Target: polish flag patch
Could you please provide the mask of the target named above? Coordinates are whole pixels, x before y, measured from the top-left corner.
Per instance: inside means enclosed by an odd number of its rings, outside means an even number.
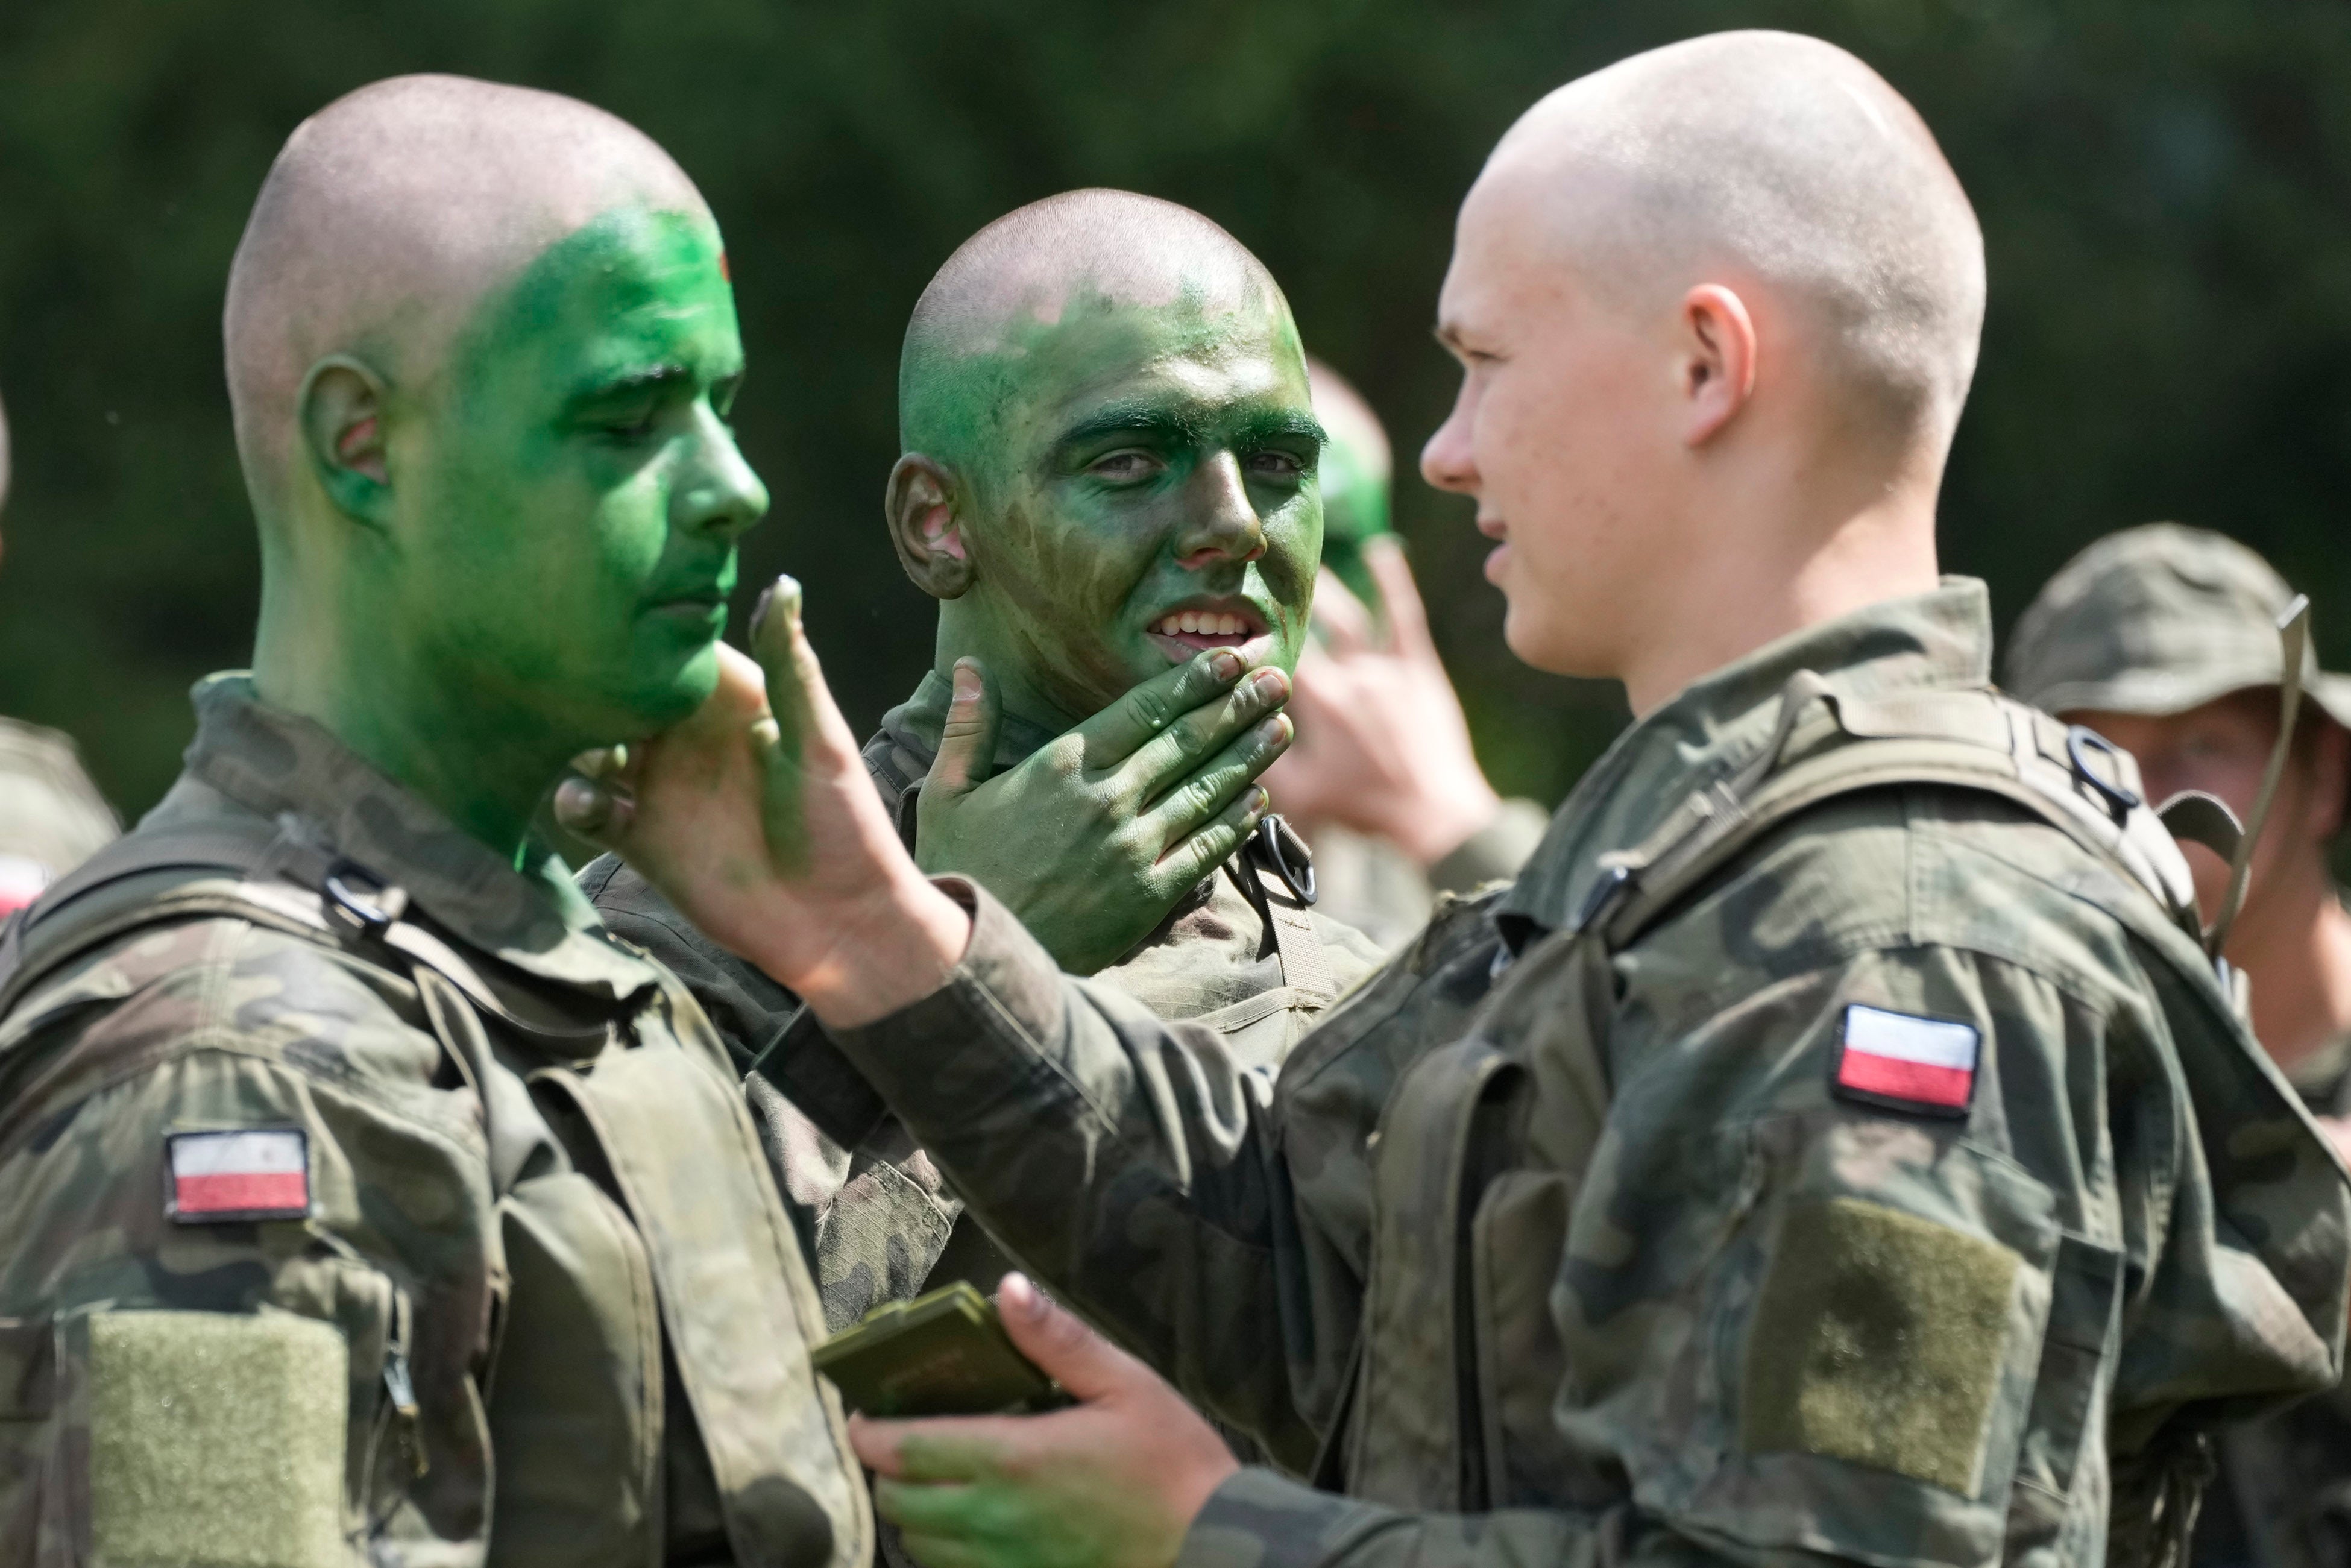
[[[306,1218],[310,1212],[307,1135],[299,1127],[178,1133],[166,1135],[170,1186],[166,1214],[179,1224]]]
[[[1970,1106],[1980,1051],[1980,1032],[1969,1023],[1918,1017],[1853,1003],[1845,1009],[1843,1040],[1834,1079],[1834,1088],[1841,1097],[1923,1114],[1964,1118]]]

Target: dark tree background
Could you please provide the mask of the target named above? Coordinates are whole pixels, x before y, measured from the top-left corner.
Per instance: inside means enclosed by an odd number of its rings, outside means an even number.
[[[879,489],[894,453],[893,366],[903,320],[928,275],[964,235],[1016,204],[1081,183],[1128,186],[1200,207],[1258,250],[1288,288],[1309,343],[1365,387],[1410,455],[1449,402],[1454,375],[1427,334],[1456,204],[1496,136],[1541,91],[1634,49],[1728,26],[1792,26],[1846,44],[1884,71],[1934,125],[1983,214],[1993,284],[1984,358],[1944,499],[1948,566],[1990,578],[2004,622],[2068,554],[2105,529],[2165,516],[2229,529],[2266,552],[2319,602],[2321,643],[2351,653],[2351,561],[2338,544],[2351,464],[2351,8],[2338,0],[1755,0],[1552,1],[1228,0],[1100,8],[1017,0],[811,5],[769,0],[0,0],[0,380],[16,429],[18,478],[0,579],[0,710],[75,731],[101,782],[134,814],[169,781],[186,735],[188,683],[246,658],[256,570],[218,369],[217,313],[226,263],[268,158],[299,118],[350,87],[397,71],[453,70],[572,92],[633,120],[666,145],[703,186],[728,235],[753,365],[737,426],[777,504],[747,547],[747,582],[789,568],[810,585],[812,627],[854,724],[902,695],[929,658],[927,604],[901,579],[878,524]],[[1622,720],[1614,693],[1534,675],[1509,659],[1463,505],[1405,476],[1397,503],[1489,767],[1506,787],[1555,798]]]

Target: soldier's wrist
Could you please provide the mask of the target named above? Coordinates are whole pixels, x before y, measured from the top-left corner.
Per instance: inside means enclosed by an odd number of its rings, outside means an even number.
[[[775,956],[802,968],[797,977],[771,968],[768,956],[749,955],[763,969],[800,996],[829,1029],[853,1029],[894,1013],[941,988],[960,962],[973,929],[970,910],[909,864],[846,906],[827,913],[830,928],[812,955],[782,959],[782,944],[770,950]]]

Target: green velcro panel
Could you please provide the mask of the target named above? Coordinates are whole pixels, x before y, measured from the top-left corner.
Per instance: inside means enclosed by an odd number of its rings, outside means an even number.
[[[1740,1437],[1746,1452],[1806,1452],[1886,1469],[1965,1495],[1972,1495],[2004,1359],[2007,1327],[2019,1257],[2004,1247],[1878,1205],[1841,1197],[1790,1212],[1757,1302],[1746,1348]]]
[[[348,1560],[341,1529],[346,1443],[348,1349],[332,1324],[283,1314],[252,1315],[155,1311],[94,1313],[89,1323],[89,1487],[91,1541],[98,1562],[117,1568],[321,1568]]]

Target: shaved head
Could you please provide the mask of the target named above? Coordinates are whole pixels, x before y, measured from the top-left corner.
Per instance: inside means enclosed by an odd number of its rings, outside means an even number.
[[[1021,358],[1033,332],[1062,322],[1073,306],[1157,308],[1187,303],[1203,314],[1282,298],[1263,265],[1226,230],[1197,212],[1157,198],[1110,189],[1085,189],[1059,194],[1017,209],[979,230],[949,257],[918,299],[904,342],[899,383],[903,445],[952,461],[972,461],[984,431],[974,428],[968,410],[996,402],[974,379],[997,382]]]
[[[546,248],[603,214],[624,206],[707,216],[696,189],[656,143],[615,116],[560,95],[454,77],[423,75],[392,78],[355,90],[304,121],[287,141],[266,179],[232,265],[224,319],[227,379],[248,486],[265,522],[278,509],[301,389],[311,368],[329,354],[350,354],[394,382],[431,376],[465,320],[488,292],[517,277]]]
[[[1967,197],[1927,127],[1904,99],[1858,58],[1817,38],[1745,30],[1700,37],[1637,56],[1559,89],[1528,111],[1496,149],[1484,177],[1517,200],[1542,202],[1548,224],[1575,266],[1600,289],[1627,294],[1647,287],[1683,288],[1707,268],[1729,267],[1758,279],[1810,317],[1824,364],[1858,406],[1888,413],[1900,427],[1949,437],[1973,375],[1985,304],[1981,234]]]

